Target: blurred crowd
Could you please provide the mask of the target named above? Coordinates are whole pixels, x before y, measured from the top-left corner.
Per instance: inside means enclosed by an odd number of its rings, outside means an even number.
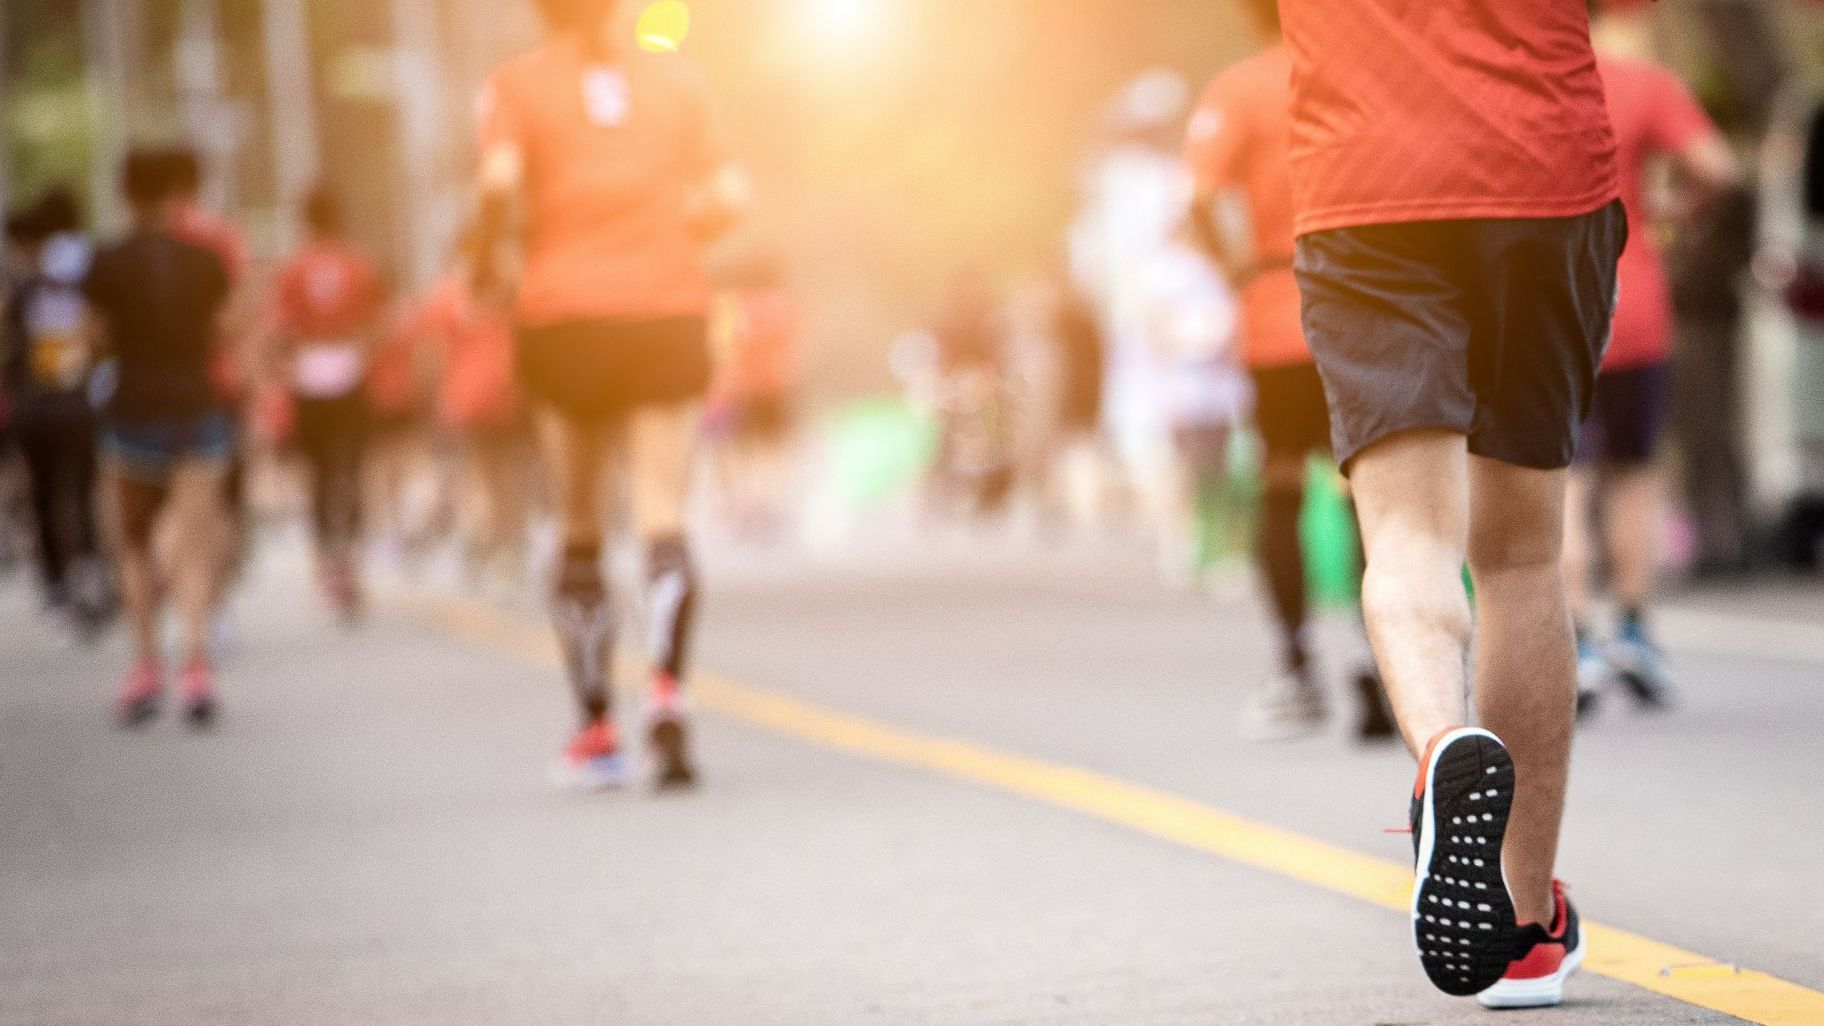
[[[904,487],[922,513],[941,518],[1030,513],[1043,523],[1099,533],[1137,529],[1154,545],[1165,576],[1187,581],[1254,544],[1263,488],[1255,390],[1243,355],[1239,286],[1203,240],[1183,146],[1197,88],[1172,71],[1144,73],[1105,104],[1078,169],[1078,210],[1060,232],[1054,264],[1017,275],[960,267],[925,323],[898,339],[889,358],[924,440]],[[320,189],[293,213],[305,242],[274,265],[255,265],[240,227],[200,202],[198,158],[179,148],[133,155],[154,164],[183,236],[218,253],[230,284],[215,382],[233,415],[232,460],[224,483],[220,607],[255,524],[304,520],[311,525],[323,598],[343,615],[359,614],[364,564],[407,565],[448,556],[477,587],[520,587],[547,508],[534,421],[517,389],[507,300],[475,285],[468,241],[450,240],[445,274],[420,287],[403,287],[347,232],[342,198]],[[1824,511],[1824,104],[1809,88],[1792,87],[1767,130],[1734,140],[1753,173],[1726,180],[1699,204],[1672,174],[1656,177],[1647,232],[1664,244],[1675,318],[1670,445],[1655,458],[1673,471],[1678,499],[1656,541],[1658,559],[1694,574],[1733,574],[1768,566],[1816,567]],[[0,563],[34,567],[46,607],[91,635],[112,619],[118,575],[106,557],[113,494],[98,484],[96,411],[108,401],[109,355],[90,348],[84,282],[96,247],[73,188],[53,188],[6,214],[4,392],[0,397]],[[704,418],[708,512],[739,538],[773,543],[803,533],[808,477],[838,420],[806,418],[797,350],[807,322],[775,252],[723,261],[713,330],[720,366]],[[1307,470],[1323,516],[1348,517],[1341,480],[1320,460]],[[1341,522],[1325,559],[1354,559]]]

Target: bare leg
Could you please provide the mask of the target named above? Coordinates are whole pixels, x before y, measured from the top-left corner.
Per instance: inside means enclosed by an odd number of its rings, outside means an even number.
[[[187,648],[184,657],[192,661],[206,660],[208,653],[208,626],[215,604],[225,532],[222,468],[212,464],[182,466],[172,477],[169,511],[173,521],[173,535],[180,557],[172,562],[172,592],[182,618]]]
[[[1591,529],[1592,508],[1595,484],[1592,471],[1579,469],[1568,472],[1566,489],[1563,546],[1564,555],[1563,568],[1569,608],[1576,624],[1585,625],[1589,624],[1590,582],[1594,560],[1594,548]]]
[[[1434,735],[1467,722],[1465,667],[1471,624],[1469,604],[1461,578],[1468,540],[1469,493],[1467,445],[1462,435],[1438,430],[1399,434],[1372,447],[1354,459],[1351,480],[1362,525],[1367,564],[1363,585],[1363,607],[1370,638],[1393,708],[1409,747],[1418,755]]]
[[[1606,534],[1613,561],[1614,591],[1624,608],[1643,609],[1652,601],[1659,569],[1658,541],[1662,514],[1660,477],[1652,465],[1616,469],[1609,488],[1609,504],[1606,520]]]
[[[104,505],[105,522],[119,570],[121,599],[131,631],[136,660],[144,665],[160,659],[159,626],[160,603],[154,535],[159,508],[163,500],[163,489],[125,476],[110,466],[104,473],[108,499]]]
[[[1566,472],[1524,469],[1476,457],[1470,461],[1472,512],[1469,560],[1477,591],[1476,677],[1478,705],[1484,725],[1505,741],[1516,767],[1516,785],[1504,851],[1506,877],[1519,921],[1550,924],[1554,913],[1552,883],[1565,801],[1576,699],[1574,642],[1563,574]]]

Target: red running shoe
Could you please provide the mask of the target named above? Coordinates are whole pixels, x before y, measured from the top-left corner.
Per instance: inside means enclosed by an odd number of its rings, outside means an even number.
[[[190,661],[183,670],[181,684],[184,698],[186,719],[195,727],[206,728],[213,725],[217,712],[217,701],[213,681],[212,669],[206,660],[198,658]]]
[[[133,728],[141,726],[158,715],[162,701],[163,689],[161,669],[155,661],[146,660],[138,663],[129,671],[122,688],[118,703],[118,716],[122,727]]]
[[[602,719],[583,729],[571,739],[552,766],[551,774],[554,783],[561,787],[580,790],[603,790],[621,787],[626,783],[627,775],[625,759],[622,752],[618,732],[612,720]]]
[[[1556,1007],[1562,1003],[1565,982],[1583,965],[1585,950],[1578,914],[1568,899],[1565,887],[1561,881],[1554,881],[1555,914],[1550,928],[1535,924],[1521,924],[1515,951],[1520,955],[1511,963],[1502,979],[1477,997],[1484,1007],[1494,1009]]]

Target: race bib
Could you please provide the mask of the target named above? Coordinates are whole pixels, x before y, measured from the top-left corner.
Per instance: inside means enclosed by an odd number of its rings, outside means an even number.
[[[357,343],[337,341],[307,343],[299,348],[293,359],[293,388],[300,397],[315,399],[339,398],[351,394],[360,386],[366,364],[362,349]]]
[[[582,91],[586,115],[593,124],[605,127],[615,127],[625,124],[630,110],[630,101],[627,81],[622,73],[615,69],[597,66],[585,70],[582,79]]]
[[[81,387],[86,369],[81,343],[76,337],[68,335],[45,335],[32,339],[29,352],[29,370],[32,383],[39,388],[58,391],[69,391]]]
[[[81,338],[82,302],[72,290],[57,289],[45,291],[36,296],[26,314],[28,371],[32,384],[40,388],[63,391],[80,388],[88,370],[86,353]]]

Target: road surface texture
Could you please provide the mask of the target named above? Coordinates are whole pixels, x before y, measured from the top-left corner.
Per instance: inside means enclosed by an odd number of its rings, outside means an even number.
[[[546,786],[545,763],[571,722],[532,599],[486,603],[404,584],[386,589],[360,629],[339,630],[316,608],[296,554],[269,553],[240,601],[236,650],[222,665],[225,717],[216,732],[194,736],[170,718],[128,734],[108,721],[124,643],[80,649],[37,613],[22,581],[0,587],[0,1017],[5,1026],[272,1024],[276,1026],[762,1026],[1009,1024],[1427,1024],[1486,1023],[1493,1012],[1430,992],[1410,951],[1396,890],[1409,839],[1383,830],[1405,823],[1410,757],[1331,736],[1266,747],[1239,739],[1236,713],[1272,662],[1256,606],[1169,591],[1122,552],[1005,544],[994,538],[869,548],[839,559],[710,553],[700,740],[707,785],[685,796],[563,794]],[[1768,584],[1682,598],[1664,620],[1687,691],[1676,711],[1643,715],[1617,695],[1581,735],[1563,868],[1590,920],[1630,933],[1608,951],[1620,979],[1585,973],[1562,1010],[1500,1017],[1537,1025],[1736,1023],[1725,1013],[1624,981],[1630,971],[1784,1024],[1808,1022],[1824,983],[1824,586]],[[1332,669],[1343,669],[1347,625],[1331,624]]]

